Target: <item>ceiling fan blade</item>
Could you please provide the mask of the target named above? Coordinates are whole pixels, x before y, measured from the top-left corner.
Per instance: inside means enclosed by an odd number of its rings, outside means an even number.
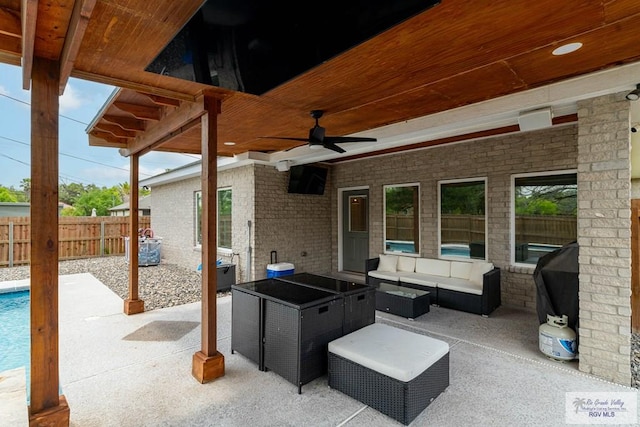
[[[324,138],[324,141],[330,143],[334,144],[337,143],[360,142],[374,142],[378,140],[376,138],[362,137],[348,137],[332,136],[328,136]]]
[[[267,136],[265,137],[260,137],[258,138],[265,139],[274,139],[287,140],[298,141],[307,142],[310,140],[307,138],[303,138],[285,137],[271,136]]]
[[[326,148],[334,151],[340,153],[345,153],[346,151],[340,147],[334,144],[335,143],[330,143],[326,142],[326,138],[322,145]]]

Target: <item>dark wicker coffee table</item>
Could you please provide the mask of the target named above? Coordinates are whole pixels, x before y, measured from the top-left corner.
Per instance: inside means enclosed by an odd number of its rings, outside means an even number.
[[[412,319],[416,318],[424,314],[429,312],[430,296],[430,292],[381,282],[376,290],[376,310],[382,311]]]

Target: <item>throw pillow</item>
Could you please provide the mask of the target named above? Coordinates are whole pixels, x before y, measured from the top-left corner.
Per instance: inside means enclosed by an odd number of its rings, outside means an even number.
[[[379,259],[380,259],[377,271],[396,272],[397,270],[397,264],[398,256],[394,255],[388,255],[380,254]]]
[[[469,279],[470,282],[481,286],[483,285],[483,275],[493,269],[493,264],[484,262],[474,262],[470,272]]]
[[[415,270],[416,258],[404,256],[399,256],[398,259],[397,266],[397,270],[403,272],[414,272]]]

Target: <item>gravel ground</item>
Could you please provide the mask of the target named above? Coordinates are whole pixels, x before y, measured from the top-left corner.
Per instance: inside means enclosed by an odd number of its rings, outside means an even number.
[[[194,270],[189,270],[177,265],[162,262],[158,266],[139,267],[139,297],[144,301],[145,311],[200,301],[201,297],[201,274]],[[109,257],[92,258],[64,261],[59,262],[59,275],[83,273],[90,273],[124,300],[128,295],[128,266],[124,256],[113,256]],[[0,281],[17,280],[29,278],[30,272],[30,266],[21,266],[9,268],[0,268]],[[219,296],[229,294],[219,292]]]

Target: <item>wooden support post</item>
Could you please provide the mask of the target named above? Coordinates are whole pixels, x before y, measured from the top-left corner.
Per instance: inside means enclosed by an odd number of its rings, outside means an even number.
[[[215,98],[204,96],[204,105],[206,114],[202,116],[202,172],[201,176],[202,202],[202,263],[201,336],[202,342],[200,351],[193,355],[192,374],[199,382],[204,383],[224,375],[224,356],[217,351],[217,297],[217,271],[216,267],[217,249],[217,211],[216,207],[217,189],[217,116],[220,111],[220,101]]]
[[[64,396],[59,396],[59,344],[58,321],[58,260],[59,250],[58,227],[58,203],[59,141],[58,137],[59,87],[59,63],[35,57],[33,64],[31,103],[31,225],[30,302],[31,356],[29,417],[31,426],[51,425],[68,427],[70,411]]]
[[[129,231],[130,236],[129,241],[129,293],[128,298],[124,302],[124,312],[128,315],[144,312],[144,301],[139,299],[138,291],[139,283],[138,265],[139,243],[138,239],[139,219],[138,212],[139,208],[138,203],[138,187],[139,155],[137,154],[130,155],[130,182],[129,205]]]

